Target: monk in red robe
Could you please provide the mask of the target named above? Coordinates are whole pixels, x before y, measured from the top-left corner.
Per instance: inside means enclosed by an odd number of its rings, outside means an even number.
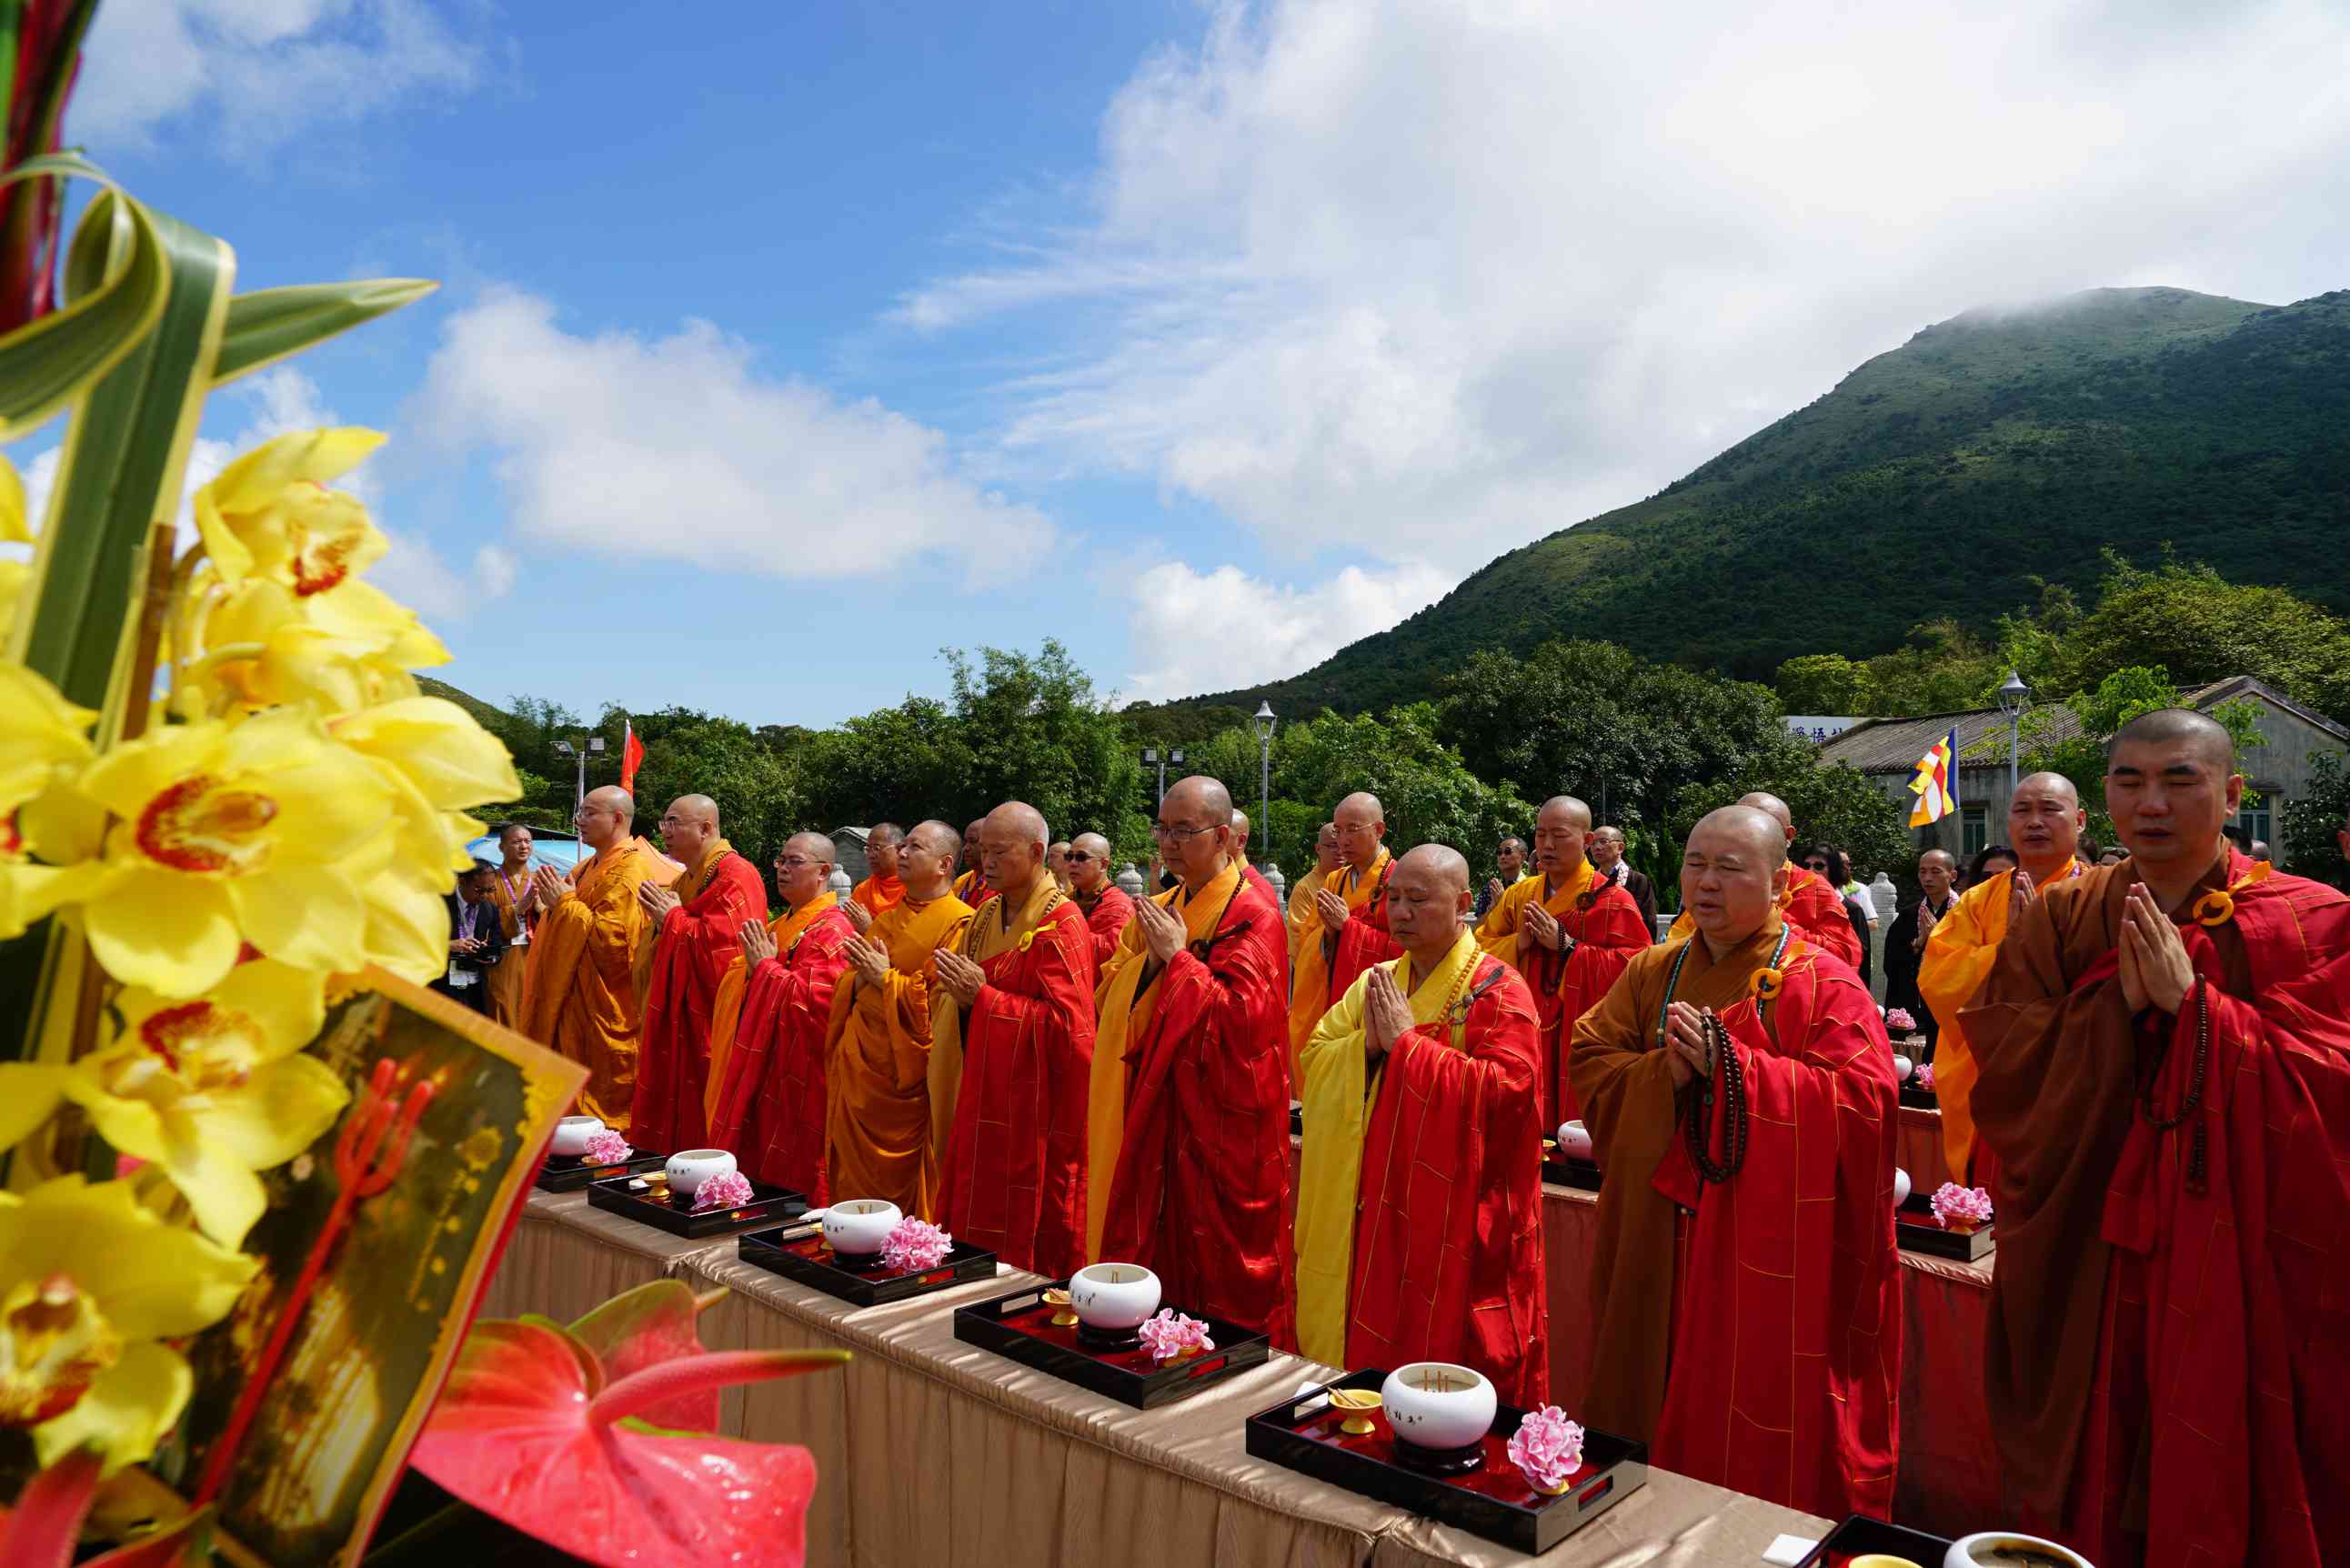
[[[1376,795],[1359,791],[1342,801],[1333,815],[1343,864],[1313,896],[1320,929],[1318,944],[1310,939],[1300,952],[1292,989],[1291,1015],[1292,1042],[1300,1051],[1321,1016],[1369,967],[1394,960],[1403,950],[1388,929],[1387,890],[1393,862],[1382,841],[1386,831],[1383,805]]]
[[[1043,868],[1049,836],[1042,815],[1022,802],[998,806],[982,824],[983,868],[993,897],[972,917],[960,952],[941,950],[934,961],[931,1093],[939,1109],[942,1071],[957,1078],[941,1177],[941,1223],[961,1241],[993,1251],[1012,1266],[1060,1278],[1083,1266],[1086,1235],[1087,1105],[1095,1032],[1095,963],[1084,916]]]
[[[1476,930],[1481,948],[1521,971],[1535,998],[1544,1049],[1543,1125],[1546,1129],[1580,1116],[1567,1073],[1573,1027],[1584,1012],[1606,994],[1632,956],[1652,944],[1637,902],[1625,888],[1599,877],[1585,852],[1593,820],[1587,805],[1575,797],[1561,794],[1545,803],[1537,815],[1534,856],[1542,874],[1508,887]]]
[[[1614,988],[1576,1024],[1570,1071],[1605,1178],[1592,1267],[1593,1370],[1583,1417],[1613,1433],[1650,1439],[1656,1464],[1817,1515],[1889,1514],[1895,1479],[1902,1325],[1892,1198],[1898,1110],[1891,1052],[1877,1009],[1852,967],[1815,948],[1781,919],[1785,843],[1773,816],[1735,805],[1708,815],[1686,842],[1680,890],[1698,933],[1636,954]]]
[[[2129,858],[2043,888],[2008,929],[1990,974],[1962,1020],[1979,1072],[1970,1100],[1978,1135],[1998,1161],[1992,1189],[1998,1252],[1984,1360],[1988,1402],[2009,1501],[2025,1528],[2057,1537],[2104,1568],[2198,1568],[2219,1564],[2308,1568],[2350,1561],[2350,902],[2339,892],[2245,858],[2221,838],[2243,790],[2228,732],[2201,714],[2165,709],[2125,724],[2107,746],[2106,805]]]
[[[989,884],[982,846],[983,817],[967,825],[963,839],[965,868],[954,880],[951,890],[956,898],[973,909],[997,891]]]
[[[671,888],[648,883],[638,891],[656,940],[644,1017],[642,1054],[631,1137],[640,1147],[671,1153],[705,1146],[708,1054],[713,1004],[721,979],[738,954],[742,924],[765,914],[764,885],[754,866],[733,848],[721,834],[717,805],[705,795],[689,795],[673,802],[660,821],[665,850],[686,867]]]
[[[1135,909],[1134,900],[1115,884],[1110,872],[1109,846],[1101,835],[1088,833],[1073,839],[1068,855],[1073,896],[1086,919],[1097,970],[1108,962]]]
[[[776,860],[776,887],[788,909],[774,925],[754,919],[739,928],[744,990],[708,1134],[711,1145],[735,1152],[743,1170],[757,1179],[808,1194],[816,1204],[827,1201],[825,1144],[827,1130],[826,1038],[835,990],[848,963],[847,948],[856,932],[827,884],[834,864],[833,842],[824,834],[809,832],[793,836]]]
[[[1185,1311],[1230,1320],[1290,1343],[1289,1129],[1284,990],[1285,929],[1279,907],[1248,882],[1234,861],[1229,794],[1218,780],[1195,775],[1170,789],[1160,803],[1157,838],[1180,886],[1141,903],[1101,979],[1089,1114],[1089,1257],[1145,1264],[1159,1275],[1167,1302]]]
[[[871,826],[865,840],[869,873],[853,888],[844,911],[859,935],[867,931],[876,918],[905,898],[907,888],[899,874],[899,857],[907,834],[894,822],[883,822]]]
[[[1538,1028],[1533,998],[1516,971],[1478,950],[1466,920],[1473,903],[1466,860],[1446,846],[1422,845],[1395,862],[1388,894],[1388,926],[1403,950],[1397,959],[1365,971],[1321,1019],[1302,1056],[1305,1134],[1295,1226],[1296,1334],[1304,1355],[1337,1367],[1392,1367],[1430,1358],[1469,1366],[1491,1377],[1504,1402],[1541,1406],[1547,1393],[1547,1310],[1541,1216]]]
[[[1788,862],[1786,879],[1777,905],[1783,920],[1816,947],[1857,970],[1862,960],[1862,947],[1846,911],[1840,890],[1817,873]],[[1738,805],[1762,811],[1780,826],[1784,845],[1793,845],[1796,832],[1789,807],[1779,797],[1761,791],[1742,795]],[[1686,908],[1669,930],[1669,940],[1688,938],[1695,931]]]

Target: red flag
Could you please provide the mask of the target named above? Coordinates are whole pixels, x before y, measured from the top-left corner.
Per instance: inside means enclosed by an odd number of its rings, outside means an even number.
[[[624,741],[622,749],[619,785],[624,791],[633,794],[635,777],[644,756],[644,746],[634,735],[632,724],[624,721]]]

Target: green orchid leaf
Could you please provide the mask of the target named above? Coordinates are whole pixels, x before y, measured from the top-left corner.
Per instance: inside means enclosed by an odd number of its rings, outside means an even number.
[[[227,323],[214,369],[213,386],[219,386],[284,359],[326,339],[424,297],[440,286],[431,280],[393,278],[275,288],[239,295],[231,301]]]
[[[68,153],[28,160],[0,176],[0,188],[37,176],[65,175],[92,179],[107,187],[84,215],[69,249],[65,306],[0,337],[0,440],[9,439],[48,418],[104,376],[109,375],[155,330],[166,306],[172,279],[153,215],[128,198],[95,165]]]

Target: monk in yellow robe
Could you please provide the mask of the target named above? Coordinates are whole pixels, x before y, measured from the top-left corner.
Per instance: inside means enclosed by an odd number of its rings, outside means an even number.
[[[1336,824],[1325,822],[1316,836],[1316,864],[1311,871],[1300,876],[1288,899],[1286,916],[1288,955],[1294,975],[1302,946],[1320,928],[1314,898],[1340,863]]]
[[[630,834],[634,805],[627,792],[607,785],[588,794],[574,816],[582,845],[595,852],[569,878],[544,865],[534,875],[534,888],[543,912],[534,941],[535,954],[524,1033],[590,1069],[590,1078],[578,1097],[580,1110],[623,1132],[629,1130],[637,1079],[641,1016],[633,978],[639,949],[651,940],[639,890],[665,865],[644,840]]]
[[[1812,870],[1789,863],[1784,886],[1776,898],[1781,919],[1821,950],[1857,971],[1864,958],[1863,947],[1847,914],[1840,890]],[[1762,811],[1779,824],[1785,842],[1792,846],[1796,833],[1789,806],[1778,797],[1762,791],[1742,795],[1737,805]],[[1697,929],[1685,909],[1670,927],[1669,941],[1692,938]]]
[[[2021,867],[1986,877],[1962,895],[1954,908],[1936,923],[1919,963],[1917,986],[1939,1023],[1932,1064],[1948,1169],[1966,1185],[1990,1187],[1989,1151],[1980,1153],[1970,1098],[1980,1070],[1960,1015],[1991,973],[2010,926],[2031,908],[2042,889],[2081,874],[2074,852],[2087,819],[2072,781],[2047,771],[2021,780],[2011,802],[2007,825]]]
[[[857,931],[865,932],[878,915],[899,902],[905,895],[905,886],[899,874],[899,855],[906,836],[903,829],[893,822],[882,822],[869,828],[866,843],[869,874],[856,885],[844,909]]]
[[[1315,896],[1315,927],[1302,942],[1294,969],[1289,1016],[1291,1082],[1297,1084],[1296,1059],[1325,1012],[1346,987],[1333,985],[1334,966],[1350,925],[1359,922],[1377,927],[1379,940],[1355,942],[1377,957],[1393,957],[1385,940],[1385,893],[1392,859],[1383,842],[1386,827],[1383,806],[1376,795],[1361,791],[1343,800],[1333,815],[1341,864],[1326,877]],[[1348,983],[1364,967],[1357,962],[1345,974]]]
[[[827,1172],[831,1196],[844,1199],[868,1198],[892,1202],[907,1214],[931,1220],[935,1214],[943,1136],[934,1137],[930,1086],[933,957],[960,940],[973,911],[948,890],[962,845],[952,828],[932,820],[918,825],[903,840],[898,863],[906,895],[874,919],[867,934],[847,948],[850,967],[836,987],[826,1037]]]
[[[488,1012],[494,1022],[518,1032],[525,1023],[526,981],[537,907],[533,888],[531,859],[535,843],[529,827],[509,823],[497,830],[502,862],[489,879],[488,898],[496,910],[505,945],[502,960],[486,971]]]

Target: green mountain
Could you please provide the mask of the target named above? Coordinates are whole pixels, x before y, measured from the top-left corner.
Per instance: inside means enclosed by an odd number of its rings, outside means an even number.
[[[1835,650],[1857,659],[1895,649],[1917,622],[1948,614],[1987,631],[1997,616],[2037,600],[2033,576],[2089,590],[2107,545],[2150,566],[2166,545],[2237,581],[2286,587],[2340,613],[2350,613],[2350,576],[2341,559],[2350,531],[2350,290],[2275,308],[2171,288],[2096,290],[2026,309],[1978,309],[1933,327],[1854,370],[1831,392],[1725,452],[1657,495],[1559,532],[1494,560],[1435,605],[1286,681],[1182,703],[1362,711],[1430,695],[1443,673],[1480,649],[1523,652],[1554,637],[1601,638],[1695,667],[1762,680],[1792,655]]]

